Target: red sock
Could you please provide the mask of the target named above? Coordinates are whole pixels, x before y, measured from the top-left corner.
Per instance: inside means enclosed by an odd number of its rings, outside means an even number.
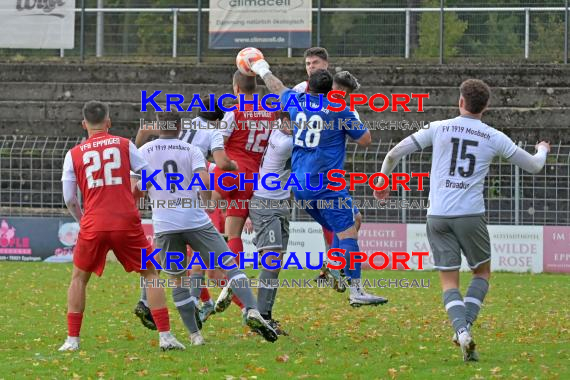
[[[239,252],[244,250],[243,249],[243,243],[242,239],[238,237],[239,238],[233,238],[229,240],[228,241],[228,246],[232,252],[236,254],[237,255],[236,260],[237,264],[239,265],[240,260],[239,259]],[[235,294],[232,298],[232,302],[237,305],[237,306],[241,309],[245,308],[243,304]]]
[[[240,261],[239,258],[240,252],[243,251],[243,242],[241,238],[237,237],[229,240],[228,241],[228,246],[232,252],[236,254],[237,255],[236,260],[238,264],[238,266]]]
[[[79,337],[80,335],[80,331],[82,323],[83,315],[83,313],[79,312],[80,313],[74,312],[68,312],[67,315],[68,332],[68,336],[73,337]]]
[[[151,313],[156,325],[159,332],[166,332],[170,331],[170,325],[168,309],[166,308],[163,308],[159,309],[151,309]]]
[[[206,302],[211,300],[210,293],[209,295],[209,290],[206,288],[201,288],[200,299],[202,302]]]

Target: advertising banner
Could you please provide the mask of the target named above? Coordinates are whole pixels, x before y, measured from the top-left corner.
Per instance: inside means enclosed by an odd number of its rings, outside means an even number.
[[[493,271],[528,272],[539,273],[543,271],[543,226],[516,226],[488,225],[491,243],[491,267]]]
[[[289,228],[289,233],[288,252],[295,252],[300,264],[305,267],[307,262],[306,258],[309,258],[311,264],[317,265],[319,252],[325,252],[325,243],[322,231],[322,227],[316,222],[291,222]],[[253,241],[254,234],[247,234],[243,232],[242,237],[246,257],[251,258],[253,251],[257,251]]]
[[[71,218],[47,218],[25,217],[0,217],[0,261],[32,261],[65,262],[72,261],[72,253],[73,247],[76,243],[79,230],[78,224]]]
[[[546,226],[514,226],[492,225],[488,227],[491,240],[491,266],[493,271],[570,273],[570,227]],[[77,240],[79,225],[71,218],[14,217],[0,216],[0,261],[26,261],[71,262],[73,258],[72,252]],[[394,252],[429,252],[429,256],[423,259],[424,270],[433,270],[434,263],[424,224],[393,224],[363,223],[359,235],[359,245],[361,250],[369,255],[377,251],[384,252],[389,256]],[[320,252],[326,257],[324,240],[321,226],[315,222],[291,222],[288,253],[295,252],[300,264],[305,267],[308,259],[312,265],[317,265]],[[257,250],[253,243],[254,233],[248,234],[244,232],[242,237],[247,258],[253,258],[253,252]],[[151,220],[146,219],[141,222],[146,236],[151,244],[153,240],[153,229]],[[418,257],[414,256],[407,264],[413,269],[418,269]],[[382,256],[375,258],[375,264],[381,266],[384,262]],[[461,270],[469,270],[465,259],[463,257]],[[108,258],[113,261],[113,255],[109,253]],[[369,265],[364,264],[363,268],[369,269]]]
[[[75,23],[75,0],[1,0],[0,5],[0,48],[5,48],[72,49],[74,45]]]
[[[251,46],[258,48],[303,48],[311,46],[312,13],[312,0],[212,0],[210,4],[209,21],[209,47],[213,49],[241,48]]]
[[[407,243],[406,236],[407,232],[405,224],[391,224],[369,223],[363,223],[359,232],[359,248],[369,256],[378,251],[386,253],[390,257],[391,252],[405,252]],[[380,266],[384,265],[384,260],[381,256],[374,258],[374,264]],[[363,263],[363,268],[371,268],[367,263]],[[392,268],[390,264],[386,269]],[[399,264],[399,269],[402,269]]]
[[[545,226],[543,235],[544,249],[544,266],[543,270],[546,272],[570,273],[570,227],[549,226]]]

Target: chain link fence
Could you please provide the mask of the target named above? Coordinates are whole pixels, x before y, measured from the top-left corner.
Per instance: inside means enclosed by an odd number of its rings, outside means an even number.
[[[357,0],[313,0],[312,45],[326,47],[333,57],[374,57],[413,61],[449,62],[454,60],[482,62],[516,62],[525,61],[559,63],[567,63],[568,51],[568,0],[524,1],[492,0],[488,1],[436,0],[391,0],[387,1]],[[32,56],[47,57],[89,58],[186,57],[204,58],[213,57],[234,57],[235,50],[214,50],[208,48],[209,1],[125,0],[86,0],[83,26],[81,22],[81,0],[76,0],[75,49],[68,50],[0,49],[0,58],[25,59]],[[264,49],[270,57],[302,56],[304,49]]]
[[[553,145],[545,167],[539,174],[533,175],[526,173],[503,160],[495,160],[486,181],[485,194],[488,222],[492,224],[551,225],[570,225],[570,145]],[[0,136],[0,214],[7,216],[52,216],[67,215],[62,195],[61,176],[64,157],[67,151],[81,142],[81,138],[24,136]],[[365,222],[402,223],[423,223],[426,219],[426,207],[428,203],[429,181],[424,181],[424,191],[417,191],[417,181],[411,181],[412,191],[391,192],[391,199],[400,201],[406,199],[411,206],[415,201],[421,207],[405,209],[388,209],[369,208],[361,210]],[[359,148],[353,143],[348,143],[345,169],[349,172],[363,172],[369,174],[379,172],[386,154],[398,141],[380,141],[365,149]],[[431,150],[425,150],[406,157],[394,171],[407,173],[430,171]],[[358,185],[352,193],[355,200],[372,202],[372,190],[366,185]],[[294,210],[294,220],[312,220],[303,210]],[[530,152],[534,152],[534,145],[525,143],[519,145]],[[143,216],[150,217],[148,210]]]

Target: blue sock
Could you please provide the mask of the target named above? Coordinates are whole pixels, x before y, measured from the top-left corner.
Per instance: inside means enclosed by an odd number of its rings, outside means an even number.
[[[335,233],[334,236],[331,248],[340,248],[340,241],[337,235]],[[344,268],[344,275],[345,275],[347,279],[350,279],[351,278],[349,274],[349,264],[347,259],[347,262]],[[340,254],[336,254],[336,253],[333,255],[337,256],[341,256]]]
[[[349,278],[354,279],[361,279],[361,263],[355,263],[355,269],[351,270],[349,260],[349,252],[360,252],[357,239],[347,238],[349,239],[345,239],[339,240],[339,248],[346,250],[345,256],[347,263],[345,267],[345,273]]]

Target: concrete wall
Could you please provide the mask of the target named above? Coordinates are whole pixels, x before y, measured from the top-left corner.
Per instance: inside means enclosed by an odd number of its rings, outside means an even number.
[[[105,100],[110,104],[114,133],[125,136],[133,136],[136,132],[139,118],[146,117],[140,113],[140,91],[144,90],[183,94],[189,99],[193,93],[231,93],[231,79],[234,69],[232,65],[170,65],[110,64],[85,65],[73,64],[0,64],[0,134],[79,136],[84,132],[80,127],[81,107],[85,101],[93,99]],[[556,142],[570,143],[570,68],[562,66],[432,66],[417,65],[396,66],[362,66],[358,67],[342,67],[354,73],[363,85],[362,92],[369,95],[378,92],[387,94],[399,92],[430,93],[430,99],[425,101],[425,112],[377,113],[361,109],[362,120],[384,120],[431,121],[457,116],[458,86],[462,80],[473,77],[483,79],[493,87],[492,107],[485,116],[484,121],[510,135],[513,139],[531,141],[546,139]],[[287,86],[293,86],[306,76],[302,66],[276,65],[272,70]],[[374,131],[375,138],[386,140],[402,138],[411,131],[384,131]]]

